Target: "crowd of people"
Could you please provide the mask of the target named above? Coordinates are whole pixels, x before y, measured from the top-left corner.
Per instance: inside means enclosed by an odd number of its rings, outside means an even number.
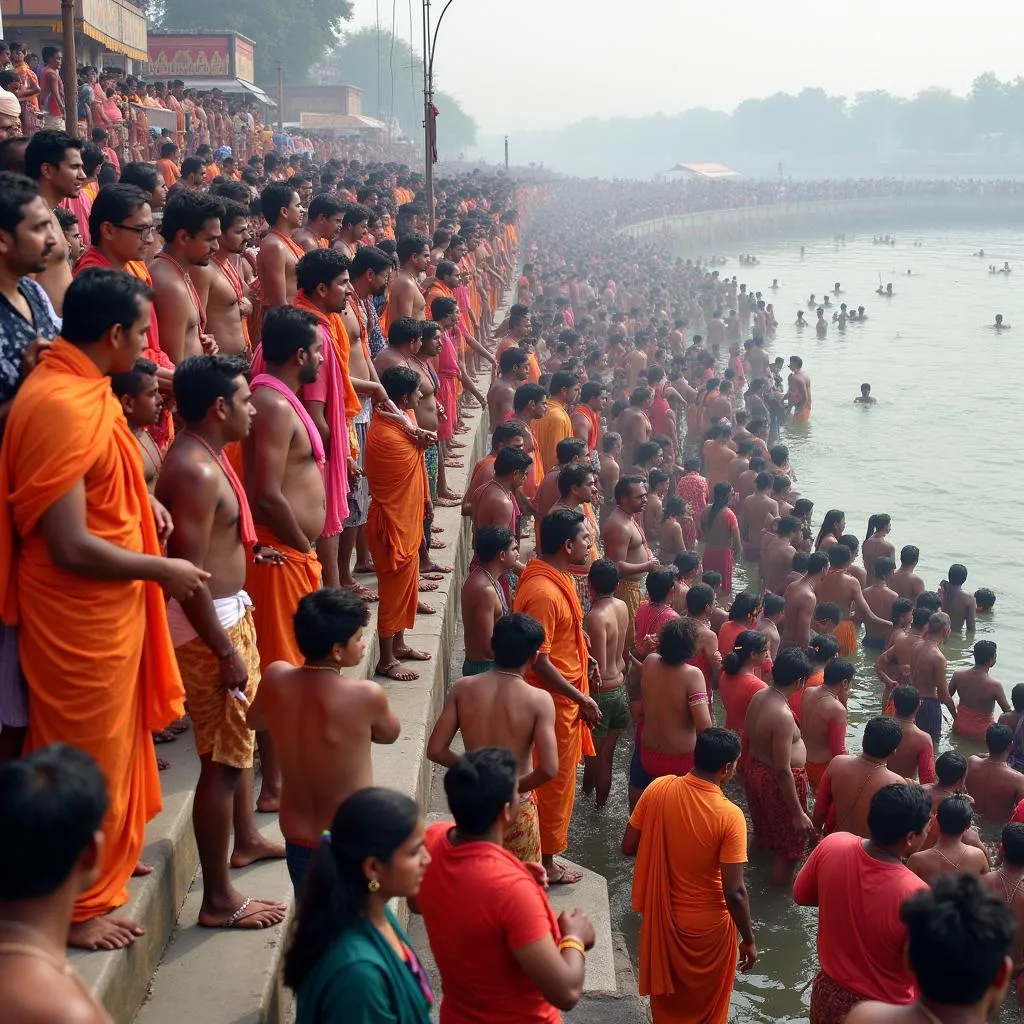
[[[0,40],[0,117],[17,118],[16,134],[29,137],[41,128],[59,128],[104,145],[116,159],[109,160],[117,173],[122,162],[155,161],[165,155],[163,147],[173,142],[179,154],[215,154],[217,161],[227,158],[240,170],[251,157],[278,151],[285,157],[304,156],[321,165],[333,158],[364,161],[409,158],[409,145],[387,145],[383,139],[337,138],[330,133],[305,130],[282,133],[265,121],[260,104],[247,94],[227,93],[218,88],[199,90],[178,79],[162,81],[144,79],[116,67],[77,66],[78,95],[72,101],[65,97],[61,74],[63,54],[59,47],[46,46],[37,55],[20,42]],[[169,118],[152,111],[173,114],[173,127],[168,127]]]
[[[199,927],[257,930],[281,925],[286,906],[237,891],[231,871],[261,859],[285,860],[299,902],[283,968],[302,1022],[360,1019],[426,1024],[435,1000],[428,974],[388,903],[402,897],[424,920],[450,1020],[555,1022],[579,1001],[595,928],[581,910],[553,916],[543,888],[581,881],[564,859],[572,817],[628,788],[622,854],[635,857],[632,906],[642,917],[638,976],[656,1023],[727,1020],[735,973],[757,963],[757,940],[744,874],[749,838],[772,858],[772,881],[820,912],[811,1024],[983,1021],[1021,981],[1024,877],[1024,685],[1008,693],[991,675],[995,643],[974,644],[975,667],[948,675],[942,643],[991,607],[991,594],[967,592],[967,568],[953,564],[938,594],[917,575],[918,548],[894,549],[889,515],[873,514],[861,542],[834,508],[813,529],[814,501],[801,495],[783,432],[812,417],[812,377],[800,358],[769,355],[777,321],[762,292],[660,248],[609,233],[600,183],[518,184],[503,174],[439,180],[433,211],[407,167],[263,158],[236,178],[202,156],[126,163],[115,183],[93,179],[88,145],[53,127],[0,150],[0,357],[3,443],[0,449],[0,819],[11,836],[0,857],[0,994],[29,1020],[61,1001],[89,1021],[106,1019],[68,967],[63,946],[117,950],[137,940],[141,925],[117,913],[140,863],[145,823],[160,809],[158,743],[192,728],[199,757],[193,819],[204,885]],[[475,555],[460,591],[466,660],[428,739],[454,820],[430,825],[410,797],[374,786],[371,745],[395,743],[403,727],[387,700],[392,682],[415,685],[431,653],[413,648],[410,635],[447,572],[434,506],[458,507],[470,522]],[[847,752],[847,707],[858,644],[877,650],[881,701],[856,754]],[[488,409],[492,447],[457,493],[449,470],[465,466],[468,403]],[[988,756],[935,755],[947,708],[955,734],[986,743]],[[1004,824],[995,865],[971,828],[974,814]],[[377,605],[374,679],[352,677],[364,658],[371,603]],[[284,844],[262,835],[256,813],[278,813]],[[634,744],[627,773],[615,772],[618,740]]]

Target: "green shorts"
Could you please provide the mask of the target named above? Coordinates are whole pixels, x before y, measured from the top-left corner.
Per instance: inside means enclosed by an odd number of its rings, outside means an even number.
[[[465,659],[463,664],[462,675],[467,676],[478,675],[493,670],[495,666],[494,660],[475,660]]]
[[[621,731],[627,728],[631,722],[630,711],[630,701],[627,688],[624,684],[612,690],[594,691],[593,696],[601,711],[601,718],[592,730],[593,739],[604,739],[610,731]]]

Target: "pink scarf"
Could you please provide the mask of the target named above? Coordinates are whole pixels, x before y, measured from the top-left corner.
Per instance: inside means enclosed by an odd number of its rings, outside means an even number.
[[[274,390],[288,401],[291,405],[293,410],[306,430],[310,441],[315,461],[323,469],[326,461],[322,438],[316,426],[295,393],[283,383],[280,379],[263,372],[258,372],[251,381],[250,386],[252,391],[261,386]],[[256,370],[256,360],[254,359],[253,369]]]
[[[350,452],[347,422],[345,412],[345,391],[341,368],[329,326],[321,321],[320,328],[324,337],[323,360],[318,383],[304,386],[300,391],[300,397],[307,401],[322,401],[331,439],[331,452],[324,469],[326,501],[326,518],[323,533],[329,537],[339,534],[349,513],[348,504],[349,487],[348,472],[348,459]]]

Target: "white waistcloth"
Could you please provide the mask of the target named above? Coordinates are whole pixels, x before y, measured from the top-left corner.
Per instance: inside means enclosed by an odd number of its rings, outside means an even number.
[[[213,604],[221,627],[227,630],[236,625],[244,616],[248,608],[253,605],[248,593],[242,590],[235,595],[214,599]],[[168,620],[173,646],[177,648],[195,639],[198,635],[178,601],[171,598],[168,602]]]

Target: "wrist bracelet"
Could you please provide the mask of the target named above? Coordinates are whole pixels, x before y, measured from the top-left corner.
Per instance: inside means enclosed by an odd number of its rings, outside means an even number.
[[[577,938],[570,936],[566,936],[561,939],[558,949],[560,953],[568,949],[572,949],[578,951],[582,958],[586,959],[586,951],[582,942]]]

